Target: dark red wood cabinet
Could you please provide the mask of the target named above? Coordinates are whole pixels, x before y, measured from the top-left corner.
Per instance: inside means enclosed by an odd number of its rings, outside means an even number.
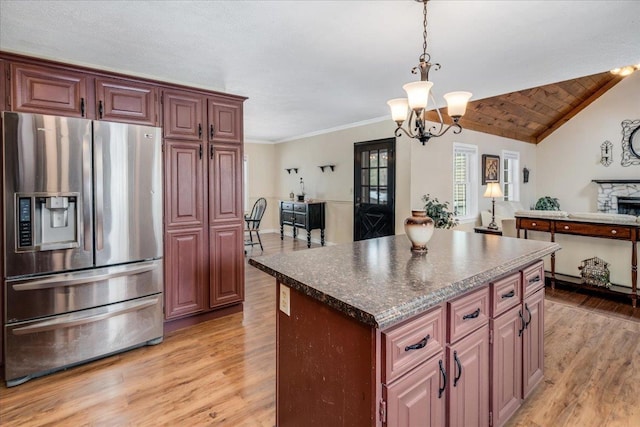
[[[103,120],[163,127],[164,185],[164,212],[165,320],[175,320],[239,304],[244,300],[244,265],[242,192],[243,122],[242,109],[244,97],[208,91],[14,54],[0,52],[0,108],[4,110]],[[0,327],[0,351],[3,333]]]
[[[90,77],[83,73],[49,67],[42,67],[30,64],[12,63],[10,67],[11,71],[12,92],[11,111],[57,115],[64,116],[94,118],[88,112],[89,101],[88,97]]]
[[[97,118],[101,120],[114,121],[154,126],[158,126],[158,121],[157,106],[158,102],[157,95],[157,89],[154,85],[120,79],[104,78],[97,78],[95,84],[97,106],[96,104]]]

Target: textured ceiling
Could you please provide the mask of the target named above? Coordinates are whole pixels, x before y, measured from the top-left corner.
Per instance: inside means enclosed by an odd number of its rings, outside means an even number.
[[[247,141],[278,141],[318,131],[389,116],[385,100],[403,95],[401,85],[416,78],[409,73],[422,49],[422,6],[412,0],[380,1],[50,1],[0,0],[0,50],[35,56],[249,96],[245,106],[245,136]],[[474,92],[472,101],[594,74],[622,65],[640,63],[640,1],[501,1],[455,1],[433,0],[429,3],[429,50],[434,61],[442,64],[442,69],[431,74],[436,95],[459,89]]]

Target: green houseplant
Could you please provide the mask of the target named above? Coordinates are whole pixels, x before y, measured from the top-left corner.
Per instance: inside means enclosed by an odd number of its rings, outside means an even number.
[[[427,195],[423,195],[422,200],[424,203],[424,208],[427,216],[433,219],[435,228],[440,228],[449,229],[458,225],[458,220],[455,218],[453,213],[449,211],[449,202],[441,202],[436,198],[432,199],[428,193]]]
[[[560,208],[559,202],[557,198],[553,198],[549,196],[545,196],[538,199],[535,205],[535,210],[553,210],[557,211],[561,209]]]

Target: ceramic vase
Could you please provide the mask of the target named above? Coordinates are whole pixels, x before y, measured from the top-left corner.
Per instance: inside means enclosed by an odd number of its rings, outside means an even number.
[[[433,219],[427,216],[425,211],[421,210],[412,210],[412,216],[406,219],[405,218],[404,226],[405,232],[412,244],[411,251],[421,253],[427,252],[427,243],[432,237],[434,229],[434,223]]]

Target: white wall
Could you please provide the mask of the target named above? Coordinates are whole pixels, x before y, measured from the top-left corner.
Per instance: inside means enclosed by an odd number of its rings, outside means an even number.
[[[594,179],[640,179],[640,165],[621,166],[622,150],[622,121],[627,119],[634,120],[640,119],[640,73],[636,72],[623,80],[553,133],[537,146],[537,157],[538,173],[532,172],[538,191],[537,197],[550,196],[559,198],[561,209],[570,212],[595,212],[597,208],[597,184],[590,182]],[[578,268],[582,260],[597,256],[610,263],[611,281],[617,284],[631,287],[631,243],[587,237],[556,235],[556,240],[563,248],[556,254],[556,272],[576,276],[580,275]],[[600,145],[607,140],[613,143],[613,162],[608,168],[600,164]],[[530,237],[541,240],[549,240],[549,233],[530,233]],[[546,269],[551,269],[547,259]]]
[[[289,192],[299,193],[299,178],[304,178],[306,192],[310,197],[327,201],[327,240],[334,243],[350,242],[353,238],[353,143],[393,137],[394,124],[390,119],[379,122],[281,143],[275,146],[275,168],[277,195],[287,200]],[[500,155],[503,149],[520,152],[520,166],[535,170],[535,145],[472,131],[465,130],[459,135],[449,134],[439,138],[434,138],[425,146],[404,136],[397,139],[396,148],[396,234],[404,234],[403,223],[411,209],[423,208],[421,196],[428,193],[442,201],[452,201],[453,185],[452,167],[453,141],[478,145],[478,174],[482,154]],[[525,207],[535,201],[535,184],[531,181],[527,184],[521,184],[521,199]],[[485,187],[478,184],[478,200],[480,209],[490,209],[490,199],[481,198]],[[322,173],[318,165],[336,164],[335,172],[326,171]],[[476,222],[461,225],[460,229],[472,230]],[[285,168],[298,167],[300,172],[288,174]],[[522,173],[518,177],[522,182]]]

